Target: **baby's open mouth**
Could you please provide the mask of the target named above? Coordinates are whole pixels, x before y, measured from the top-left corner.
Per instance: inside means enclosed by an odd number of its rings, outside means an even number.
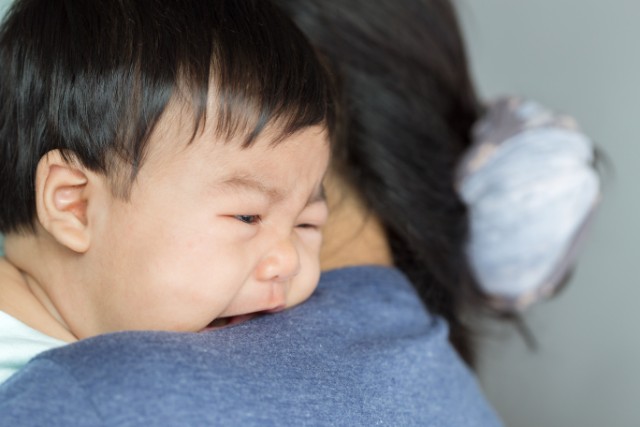
[[[228,325],[229,324],[232,317],[225,317],[223,318],[218,318],[209,323],[205,329],[210,329],[223,327]]]
[[[251,313],[235,316],[223,317],[215,319],[206,326],[203,331],[213,330],[223,328],[229,326],[235,325],[246,321],[251,319],[261,314],[262,313],[257,312],[255,313]]]
[[[282,305],[272,309],[256,312],[250,313],[234,316],[223,317],[215,319],[206,326],[202,331],[206,331],[218,329],[238,324],[244,322],[260,315],[276,313],[284,310],[286,305]]]

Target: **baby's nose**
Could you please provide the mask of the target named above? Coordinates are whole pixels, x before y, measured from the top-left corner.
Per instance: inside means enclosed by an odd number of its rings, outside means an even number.
[[[269,253],[265,256],[258,267],[257,274],[259,279],[265,281],[287,281],[299,273],[300,269],[300,257],[295,243],[289,238],[281,241],[273,247]]]

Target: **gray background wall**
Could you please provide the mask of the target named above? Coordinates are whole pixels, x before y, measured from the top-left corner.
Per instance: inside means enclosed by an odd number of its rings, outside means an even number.
[[[640,338],[637,332],[640,322],[640,296],[638,242],[640,235],[640,199],[637,187],[640,182],[640,48],[640,3],[632,0],[457,0],[480,92],[487,97],[508,93],[525,94],[556,108],[573,113],[612,161],[615,171],[607,180],[604,203],[590,241],[571,284],[558,298],[535,308],[526,318],[539,341],[539,351],[531,352],[509,328],[494,328],[484,340],[486,348],[482,356],[481,377],[486,392],[508,425],[516,427],[533,426],[640,426]]]
[[[639,237],[640,200],[635,184],[640,182],[639,159],[640,115],[640,3],[632,0],[459,0],[458,5],[462,16],[475,74],[482,94],[487,97],[508,93],[528,95],[558,109],[573,113],[612,160],[616,173],[609,180],[603,205],[590,242],[569,288],[556,299],[535,309],[526,317],[539,342],[539,350],[531,353],[510,328],[492,326],[484,339],[485,350],[482,355],[481,378],[487,394],[508,425],[513,427],[564,426],[640,427],[640,342],[636,329],[640,326],[638,268],[637,242]],[[0,0],[0,11],[9,4],[10,0]]]

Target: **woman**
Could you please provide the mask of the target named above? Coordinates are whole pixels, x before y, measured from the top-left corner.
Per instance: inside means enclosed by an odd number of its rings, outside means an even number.
[[[315,0],[307,1],[277,0],[338,71],[348,111],[334,164],[340,184],[347,189],[345,210],[351,210],[355,203],[357,213],[384,243],[380,252],[381,261],[392,264],[405,273],[430,311],[445,318],[449,323],[452,343],[468,364],[473,365],[474,354],[471,331],[463,317],[481,304],[464,252],[469,223],[467,211],[455,188],[456,165],[471,143],[471,129],[482,111],[470,78],[464,47],[453,7],[448,0],[419,1]],[[331,250],[343,244],[340,256],[346,259],[359,252],[359,248],[348,246],[351,235],[337,236],[328,230],[328,239],[337,241],[327,244],[325,255],[331,255]],[[333,211],[340,211],[340,200],[332,204]]]

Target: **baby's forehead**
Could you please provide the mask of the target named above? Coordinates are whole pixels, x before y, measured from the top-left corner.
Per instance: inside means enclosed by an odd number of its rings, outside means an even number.
[[[296,137],[297,135],[311,132],[321,135],[326,143],[330,143],[328,123],[323,121],[291,130],[289,124],[294,117],[290,115],[279,116],[264,123],[265,116],[249,108],[240,119],[237,115],[233,124],[228,123],[228,118],[220,110],[215,98],[216,94],[211,93],[205,109],[199,109],[181,96],[174,96],[162,114],[151,135],[151,142],[159,145],[168,144],[177,144],[179,150],[184,146],[190,146],[197,142],[204,142],[217,146],[226,146],[248,150],[256,147],[260,148],[275,147]]]
[[[247,145],[248,133],[253,131],[250,126],[236,129],[235,135],[220,130],[214,113],[208,110],[199,118],[195,116],[192,108],[183,104],[175,104],[169,106],[151,136],[145,163],[151,166],[160,168],[171,163],[182,163],[182,168],[198,170],[205,176],[214,177],[218,183],[225,183],[227,187],[248,188],[263,190],[259,184],[274,174],[274,163],[291,162],[285,165],[294,174],[303,174],[307,172],[299,161],[308,155],[312,156],[329,151],[329,142],[328,131],[323,124],[304,127],[290,134],[281,123],[268,123]]]

